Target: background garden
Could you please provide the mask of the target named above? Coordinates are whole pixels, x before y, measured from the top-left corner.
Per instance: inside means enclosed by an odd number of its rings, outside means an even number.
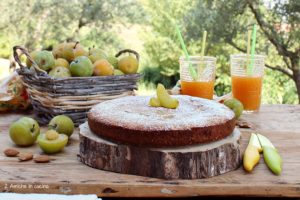
[[[89,47],[96,46],[112,54],[124,48],[131,48],[136,50],[141,54],[140,71],[144,76],[139,85],[139,94],[148,94],[152,92],[155,85],[160,82],[169,87],[174,86],[179,78],[179,65],[178,60],[182,53],[175,30],[171,23],[174,19],[180,27],[190,54],[201,54],[201,38],[204,30],[208,31],[208,43],[206,55],[217,56],[217,74],[215,88],[216,94],[221,95],[230,92],[229,59],[230,54],[245,52],[247,39],[247,32],[255,22],[258,26],[256,53],[267,55],[263,91],[263,103],[295,104],[300,102],[300,0],[294,0],[173,0],[28,0],[18,1],[12,0],[0,1],[0,59],[0,75],[5,73],[5,66],[12,57],[12,45],[23,45],[30,50],[37,49],[51,49],[54,45],[63,41],[79,41],[85,46]]]

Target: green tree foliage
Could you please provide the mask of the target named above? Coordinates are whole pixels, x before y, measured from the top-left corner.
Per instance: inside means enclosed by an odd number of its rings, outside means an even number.
[[[105,48],[106,51],[111,51],[111,49],[119,49],[121,42],[116,34],[115,24],[137,23],[143,18],[140,12],[134,12],[143,8],[134,0],[125,0],[121,1],[117,0],[48,0],[41,1],[37,0],[26,0],[20,1],[8,0],[0,2],[0,12],[3,14],[0,19],[0,36],[1,40],[0,45],[4,51],[0,52],[0,56],[9,57],[11,47],[17,44],[21,44],[25,46],[29,49],[46,48],[51,49],[53,45],[59,42],[69,40],[76,40],[80,41],[87,46],[96,46]]]
[[[193,5],[195,1],[189,0],[184,1],[178,0],[153,0],[149,1],[143,1],[143,5],[148,16],[146,23],[145,30],[142,35],[144,42],[145,51],[148,56],[146,63],[147,67],[152,69],[145,69],[144,72],[146,75],[143,80],[147,83],[154,83],[161,82],[167,87],[171,87],[175,85],[179,77],[179,69],[178,64],[181,53],[181,49],[179,45],[178,39],[176,34],[175,34],[173,22],[177,23],[177,19],[182,19],[187,12]],[[151,76],[147,75],[147,73],[151,73]],[[178,25],[182,25],[180,22]]]
[[[200,0],[181,3],[183,1],[164,1],[165,5],[151,0],[151,5],[146,9],[153,18],[150,24],[159,28],[154,28],[153,32],[149,33],[150,37],[146,47],[150,57],[152,54],[154,61],[158,60],[160,55],[164,60],[173,60],[174,62],[169,65],[164,65],[164,71],[167,66],[174,72],[169,77],[178,73],[178,58],[181,54],[178,42],[171,25],[167,25],[165,16],[171,17],[181,25],[181,29],[185,38],[190,54],[199,54],[201,51],[201,38],[204,30],[208,30],[208,43],[206,55],[216,56],[218,60],[216,85],[215,90],[218,95],[222,95],[230,91],[229,60],[230,54],[245,52],[246,48],[247,34],[247,30],[252,27],[254,23],[258,23],[259,29],[257,35],[257,44],[256,53],[267,55],[266,64],[267,69],[264,81],[264,88],[263,103],[296,103],[298,98],[300,99],[300,68],[299,64],[300,50],[300,41],[299,28],[300,20],[299,12],[300,2],[296,0],[285,1],[239,0]],[[153,39],[167,41],[171,39],[173,40],[163,43],[175,53],[169,56],[162,52],[160,46],[152,41]],[[155,66],[162,68],[154,62],[149,62],[149,66]],[[298,88],[298,97],[295,87],[295,83]],[[179,15],[176,9],[181,11]]]

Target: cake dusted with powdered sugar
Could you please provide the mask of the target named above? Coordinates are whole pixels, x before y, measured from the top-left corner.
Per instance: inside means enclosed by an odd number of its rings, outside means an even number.
[[[125,144],[149,147],[163,147],[180,146],[204,143],[219,140],[231,134],[235,126],[235,120],[234,113],[228,108],[222,104],[210,100],[182,95],[172,96],[180,101],[177,109],[169,109],[161,107],[150,107],[148,104],[150,97],[144,96],[130,96],[103,102],[93,107],[88,114],[88,121],[90,128],[95,134],[112,141]]]

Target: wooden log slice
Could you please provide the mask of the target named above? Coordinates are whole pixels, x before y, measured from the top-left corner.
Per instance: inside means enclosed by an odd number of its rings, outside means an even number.
[[[239,140],[241,135],[239,130],[235,129],[232,134],[221,140],[206,144],[194,145],[172,148],[147,148],[118,144],[114,143],[99,137],[90,131],[87,123],[85,123],[80,126],[80,148],[79,157],[80,161],[89,166],[98,169],[125,174],[130,174],[157,178],[170,179],[195,179],[211,177],[222,174],[236,169],[241,165],[241,160]]]

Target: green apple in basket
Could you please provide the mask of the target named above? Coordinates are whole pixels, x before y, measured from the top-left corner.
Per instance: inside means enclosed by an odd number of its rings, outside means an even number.
[[[72,76],[81,77],[87,77],[92,76],[93,72],[93,65],[89,58],[85,56],[80,56],[75,59],[75,60],[71,62],[70,67],[70,69]]]
[[[34,144],[40,132],[40,128],[38,123],[33,119],[28,117],[23,117],[16,121],[17,122],[12,123],[9,129],[9,134],[12,141],[16,144],[20,146],[30,146]]]
[[[54,68],[55,64],[55,60],[53,55],[52,52],[44,50],[40,51],[35,51],[30,54],[33,59],[40,69],[47,71],[53,68]],[[28,66],[29,68],[32,64],[31,61],[27,60],[26,63]]]
[[[56,67],[49,72],[49,76],[53,77],[54,78],[62,78],[71,77],[71,73],[70,73],[69,69],[66,68],[61,66],[57,66],[59,67]]]

